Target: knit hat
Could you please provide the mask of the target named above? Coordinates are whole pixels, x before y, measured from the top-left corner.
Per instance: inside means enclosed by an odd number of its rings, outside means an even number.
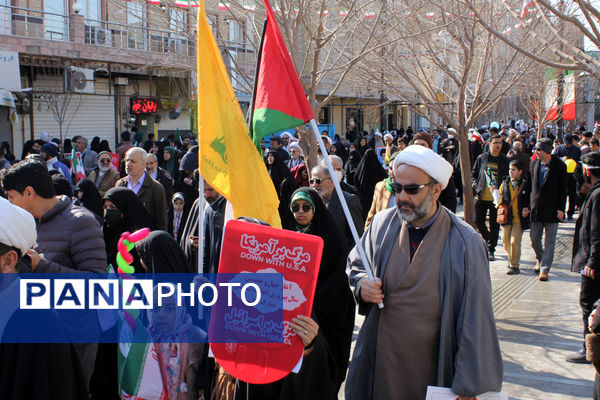
[[[539,139],[534,148],[537,150],[545,151],[543,152],[550,154],[552,153],[553,144],[552,146],[552,140],[548,138],[543,138]]]
[[[51,157],[56,157],[58,153],[58,148],[56,144],[52,143],[46,143],[41,147],[41,151],[47,154]]]

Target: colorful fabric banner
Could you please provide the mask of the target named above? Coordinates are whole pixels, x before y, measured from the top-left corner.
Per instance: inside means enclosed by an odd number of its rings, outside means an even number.
[[[267,17],[264,28],[259,53],[253,105],[252,122],[252,138],[256,147],[260,149],[260,142],[264,137],[276,132],[299,126],[314,118],[312,110],[309,104],[276,21],[268,0],[264,0],[267,13]]]
[[[246,216],[264,220],[272,226],[280,228],[281,224],[278,211],[279,199],[261,156],[256,150],[250,138],[248,129],[234,91],[219,48],[213,35],[202,0],[199,9],[197,23],[197,84],[201,91],[198,97],[198,113],[199,165],[200,173],[207,182],[220,193],[232,204],[235,217]]]

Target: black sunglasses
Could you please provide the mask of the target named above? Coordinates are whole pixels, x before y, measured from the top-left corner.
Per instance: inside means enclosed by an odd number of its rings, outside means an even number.
[[[312,208],[309,204],[303,204],[302,207],[302,211],[305,212],[309,212]],[[300,206],[299,204],[296,204],[292,205],[292,212],[295,213],[299,211],[301,207]]]
[[[100,159],[100,162],[103,163],[110,163],[111,161],[111,159],[106,158],[104,159]]]
[[[407,194],[412,195],[414,195],[418,193],[420,189],[434,184],[437,182],[428,182],[430,183],[420,185],[416,184],[401,185],[401,184],[392,181],[391,186],[392,190],[397,194],[399,194],[404,190]]]
[[[312,179],[309,179],[309,182],[311,185],[315,183],[320,185],[323,181],[327,179],[332,179],[330,178],[316,178]]]

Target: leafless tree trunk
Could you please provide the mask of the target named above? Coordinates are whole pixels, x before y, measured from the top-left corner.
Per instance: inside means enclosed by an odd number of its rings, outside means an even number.
[[[401,38],[396,46],[389,46],[381,56],[379,62],[386,75],[386,88],[398,98],[408,102],[413,110],[430,121],[432,125],[444,129],[449,125],[456,129],[460,147],[460,161],[465,217],[465,221],[473,225],[473,192],[470,179],[471,175],[468,135],[468,130],[485,114],[494,108],[502,98],[510,94],[515,84],[521,80],[532,63],[522,57],[517,57],[521,54],[505,45],[473,19],[470,9],[459,0],[424,0],[421,5],[426,12],[417,12],[412,16],[411,29],[422,34],[409,40]],[[380,74],[372,73],[372,66],[367,66],[361,71],[373,80]],[[498,6],[484,9],[487,14],[496,15],[499,11]],[[528,38],[523,36],[519,41],[524,45]],[[489,5],[488,1],[477,1],[478,5],[484,4]]]

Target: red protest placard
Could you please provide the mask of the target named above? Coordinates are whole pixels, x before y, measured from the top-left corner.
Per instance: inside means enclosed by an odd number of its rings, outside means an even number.
[[[242,381],[257,384],[271,383],[284,377],[294,368],[302,356],[304,347],[301,339],[294,333],[289,324],[291,320],[299,315],[310,316],[323,249],[323,241],[320,237],[234,220],[227,222],[224,235],[219,268],[219,273],[279,273],[283,275],[283,287],[282,304],[278,305],[279,309],[283,308],[281,330],[283,334],[283,343],[260,343],[261,339],[257,336],[256,343],[211,343],[211,348],[219,364],[229,373]],[[223,309],[213,308],[210,321],[209,336],[223,326],[217,327],[224,320]]]

